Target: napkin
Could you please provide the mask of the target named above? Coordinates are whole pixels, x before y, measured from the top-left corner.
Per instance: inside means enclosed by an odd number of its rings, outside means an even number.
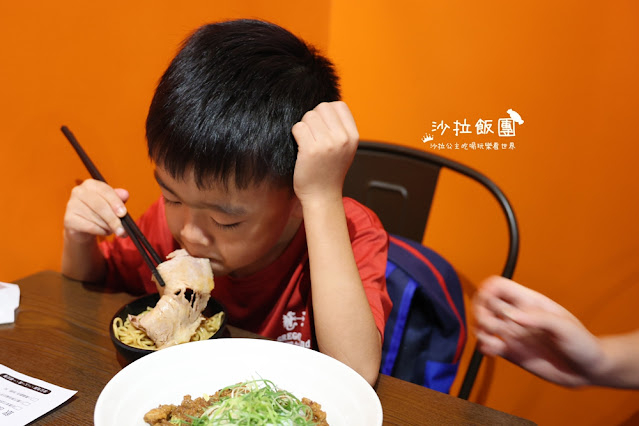
[[[0,282],[0,324],[13,323],[15,320],[15,312],[19,305],[20,293],[19,285]]]

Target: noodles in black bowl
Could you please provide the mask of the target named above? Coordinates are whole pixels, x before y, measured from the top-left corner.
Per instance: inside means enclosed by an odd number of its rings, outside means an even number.
[[[146,337],[143,332],[136,330],[131,326],[127,327],[127,331],[123,331],[122,327],[127,321],[128,315],[138,315],[144,312],[149,308],[154,308],[160,298],[159,294],[155,293],[141,297],[122,307],[113,317],[109,325],[110,335],[112,341],[119,354],[129,363],[157,350],[150,345],[154,344]],[[192,340],[212,339],[217,338],[222,336],[226,323],[227,316],[224,306],[218,301],[213,298],[210,298],[206,307],[202,314],[205,318],[200,328]],[[121,339],[131,343],[130,344],[124,343]]]

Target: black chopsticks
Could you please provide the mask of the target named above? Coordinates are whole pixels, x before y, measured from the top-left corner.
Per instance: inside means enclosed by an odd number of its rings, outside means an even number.
[[[156,265],[162,264],[162,259],[152,247],[127,211],[125,216],[121,218],[122,225],[140,253],[152,272],[160,286],[164,287],[165,284],[160,274],[157,270]],[[62,126],[61,130],[73,147],[89,172],[92,178],[106,183],[106,181],[78,142],[73,133],[69,130],[67,126]]]

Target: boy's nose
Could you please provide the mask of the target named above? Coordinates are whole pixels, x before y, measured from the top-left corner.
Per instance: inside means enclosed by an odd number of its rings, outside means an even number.
[[[186,223],[180,232],[181,237],[184,243],[186,243],[192,246],[208,246],[210,242],[209,238],[204,234],[200,228],[192,223]]]

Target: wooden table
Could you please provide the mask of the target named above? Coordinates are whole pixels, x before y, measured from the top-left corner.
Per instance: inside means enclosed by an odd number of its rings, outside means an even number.
[[[19,372],[78,392],[69,401],[31,424],[46,425],[92,425],[93,413],[98,396],[105,385],[124,365],[123,360],[118,357],[109,336],[109,323],[116,310],[136,297],[125,293],[105,293],[101,288],[65,279],[58,272],[44,271],[19,280],[21,299],[15,324],[0,325],[0,363]],[[384,425],[419,425],[426,424],[449,425],[469,424],[478,425],[532,425],[530,421],[381,374],[375,388],[383,406]],[[229,326],[230,337],[257,337],[242,330]]]

